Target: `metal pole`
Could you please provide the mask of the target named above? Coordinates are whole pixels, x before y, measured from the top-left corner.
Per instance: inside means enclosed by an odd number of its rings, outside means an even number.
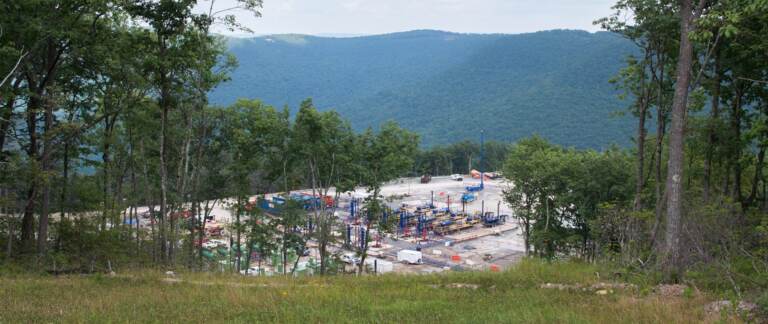
[[[484,157],[484,130],[481,130],[481,140],[480,157],[480,161],[479,166],[481,174],[481,180],[480,189],[482,190],[484,187],[484,169],[483,165]]]

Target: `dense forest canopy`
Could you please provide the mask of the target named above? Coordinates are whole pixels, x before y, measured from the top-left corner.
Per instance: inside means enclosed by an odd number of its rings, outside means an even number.
[[[392,120],[420,134],[424,145],[449,144],[465,140],[479,141],[479,131],[485,129],[487,139],[509,142],[537,134],[561,145],[604,149],[613,144],[630,145],[632,118],[619,114],[628,103],[617,98],[616,86],[608,82],[622,66],[627,55],[637,52],[632,42],[612,33],[558,30],[516,35],[492,34],[460,34],[437,31],[422,30],[392,34],[347,38],[328,38],[300,35],[280,35],[228,39],[229,51],[238,58],[241,66],[231,74],[231,80],[211,92],[212,103],[229,104],[238,98],[258,98],[273,105],[286,105],[295,110],[303,99],[310,96],[320,108],[336,110],[351,121],[357,131]]]

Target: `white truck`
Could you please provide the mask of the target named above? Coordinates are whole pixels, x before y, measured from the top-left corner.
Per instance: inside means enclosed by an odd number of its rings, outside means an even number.
[[[421,264],[422,262],[422,252],[418,251],[410,250],[400,250],[397,254],[397,261],[402,262],[410,264]]]

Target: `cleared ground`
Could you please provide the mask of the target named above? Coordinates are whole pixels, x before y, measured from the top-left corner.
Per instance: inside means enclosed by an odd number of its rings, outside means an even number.
[[[448,269],[479,270],[488,270],[491,266],[501,269],[513,263],[522,256],[524,249],[522,237],[515,221],[510,217],[506,224],[493,228],[486,228],[480,225],[444,236],[436,235],[430,232],[425,241],[421,237],[390,235],[382,235],[383,248],[373,249],[372,254],[389,261],[396,261],[397,252],[401,250],[422,248],[424,265],[395,264],[394,272],[425,273],[444,271]],[[479,185],[480,181],[465,175],[463,181],[456,181],[447,176],[435,177],[428,183],[421,183],[419,178],[401,178],[383,185],[381,193],[393,210],[403,205],[420,206],[431,204],[440,209],[449,208],[455,212],[477,213],[490,212],[511,215],[513,211],[503,201],[503,190],[509,186],[509,182],[498,180],[486,180],[482,191],[476,192],[476,200],[465,204],[461,204],[461,196],[466,191],[466,187]],[[217,202],[211,213],[215,219],[205,225],[209,228],[219,226],[224,229],[221,236],[216,238],[229,243],[229,235],[227,231],[234,221],[230,207],[233,201],[223,200]],[[350,203],[353,199],[361,199],[369,195],[363,187],[351,192],[341,193],[339,198],[337,212],[340,222],[349,221]],[[304,263],[311,258],[318,260],[318,251],[310,247],[310,255],[300,258]],[[140,225],[145,228],[150,227],[149,218],[141,218]],[[138,210],[139,214],[147,212],[149,208],[143,207]],[[292,191],[311,194],[309,189]],[[460,256],[459,261],[451,260],[451,256]],[[345,228],[338,228],[337,233],[345,233]],[[333,251],[344,252],[338,247],[333,247]],[[332,189],[329,195],[335,195]],[[268,194],[268,200],[274,194]]]

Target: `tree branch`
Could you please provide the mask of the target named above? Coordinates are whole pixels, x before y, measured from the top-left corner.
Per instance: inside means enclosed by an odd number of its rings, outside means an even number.
[[[753,79],[742,77],[738,77],[736,78],[742,80],[747,81],[759,83],[768,84],[768,80],[759,80]]]
[[[18,59],[16,63],[9,73],[4,77],[2,81],[0,81],[0,87],[2,87],[10,78],[13,75],[20,65],[22,61],[27,55],[30,52],[24,52],[23,47],[22,49],[22,53]]]

